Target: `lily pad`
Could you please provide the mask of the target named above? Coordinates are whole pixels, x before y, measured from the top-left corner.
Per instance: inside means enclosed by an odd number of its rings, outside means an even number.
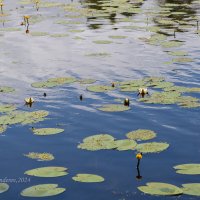
[[[145,143],[139,144],[136,146],[136,150],[139,152],[146,153],[154,153],[158,152],[156,153],[166,150],[169,146],[169,144],[168,143],[156,142],[152,142],[150,143]]]
[[[29,158],[38,160],[39,161],[50,161],[54,159],[54,156],[52,154],[48,153],[41,153],[31,152],[27,154],[24,155]]]
[[[88,86],[87,89],[88,91],[95,92],[105,92],[114,90],[116,88],[111,87],[113,86],[99,85],[90,85],[92,86]]]
[[[13,111],[6,115],[0,116],[0,125],[8,125],[20,123],[24,125],[24,124],[28,124],[35,123],[45,120],[45,118],[49,113],[48,111],[40,110],[39,111],[29,112],[19,112]]]
[[[161,44],[163,48],[168,48],[179,47],[183,45],[183,42],[177,41],[168,41],[161,43]]]
[[[16,91],[14,90],[16,89],[14,89],[11,87],[4,86],[0,86],[0,93],[8,93]]]
[[[98,108],[98,110],[106,112],[120,112],[130,110],[130,107],[129,106],[125,106],[121,104],[109,104],[105,105],[101,106],[103,107]]]
[[[78,81],[80,84],[91,84],[96,82],[96,80],[94,79],[82,79]]]
[[[127,36],[113,35],[111,36],[109,36],[109,38],[114,39],[123,39],[127,38]]]
[[[116,140],[115,143],[116,145],[116,149],[120,151],[130,150],[134,150],[137,145],[137,144],[134,140],[124,139],[122,140]]]
[[[178,170],[176,172],[176,173],[183,174],[193,175],[197,175],[200,174],[200,164],[196,163],[191,163],[193,164],[185,164],[174,166],[174,169]]]
[[[200,196],[200,183],[187,183],[189,184],[185,184],[181,185],[183,186],[183,194],[191,195],[196,196]]]
[[[14,111],[16,108],[14,105],[10,104],[2,104],[4,105],[0,105],[0,112],[3,113]]]
[[[183,193],[182,189],[174,185],[166,183],[154,182],[150,182],[145,185],[147,186],[139,186],[138,189],[146,194],[155,195],[161,195],[168,196],[179,195]]]
[[[67,168],[63,167],[57,167],[51,166],[53,167],[45,167],[37,168],[30,170],[26,171],[24,174],[32,176],[41,177],[57,177],[64,176],[68,174],[68,172],[66,172]]]
[[[35,129],[34,127],[33,132],[35,135],[41,135],[43,136],[46,135],[52,135],[64,132],[64,129],[56,128],[45,128]]]
[[[21,192],[21,195],[27,197],[43,197],[54,196],[62,193],[67,189],[63,188],[59,188],[57,184],[39,184],[41,185],[37,185],[29,187],[25,189]]]
[[[136,140],[147,140],[152,139],[156,137],[156,133],[153,131],[145,129],[139,129],[135,131],[132,131],[126,134],[126,135],[129,139]]]
[[[104,178],[98,175],[92,174],[77,174],[76,176],[72,177],[73,180],[79,182],[92,183],[103,182],[104,180]]]
[[[186,63],[195,61],[191,58],[185,57],[178,57],[180,58],[176,58],[172,59],[172,62],[177,63]]]
[[[187,56],[189,54],[187,52],[183,51],[176,51],[172,52],[168,52],[169,55],[176,56]]]
[[[100,44],[110,44],[114,42],[107,40],[95,40],[97,41],[93,41],[93,43]]]
[[[76,81],[76,79],[72,77],[60,77],[56,78],[51,78],[46,81],[41,82],[37,82],[32,84],[31,83],[32,87],[39,88],[46,88],[50,87],[49,88],[58,86],[66,84],[72,83]]]
[[[31,32],[31,36],[45,36],[50,35],[46,32]]]
[[[0,183],[0,193],[4,193],[5,192],[9,189],[9,185],[5,183]]]
[[[78,148],[92,151],[107,149],[112,149],[116,148],[116,143],[115,145],[114,139],[111,135],[105,134],[97,134],[99,135],[95,135],[87,137],[82,141],[84,142],[80,144],[79,143]]]

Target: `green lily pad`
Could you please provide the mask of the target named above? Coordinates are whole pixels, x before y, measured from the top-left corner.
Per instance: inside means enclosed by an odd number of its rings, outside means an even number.
[[[63,188],[59,188],[57,184],[39,184],[41,185],[37,185],[29,187],[25,189],[21,192],[21,195],[27,197],[43,197],[54,196],[62,193],[67,189]]]
[[[196,196],[200,196],[200,183],[187,183],[189,184],[185,184],[181,185],[183,186],[182,190],[183,188],[183,194],[191,195]]]
[[[5,183],[0,183],[0,193],[4,193],[5,192],[9,189],[9,185]]]
[[[41,135],[43,136],[46,135],[52,135],[64,132],[64,129],[56,128],[45,128],[35,129],[34,127],[33,132],[35,135]]]
[[[116,89],[111,86],[99,85],[90,85],[92,86],[88,86],[87,89],[88,91],[95,92],[105,92],[115,90],[113,89]]]
[[[154,182],[150,182],[145,185],[147,186],[139,186],[138,189],[146,194],[155,195],[161,195],[168,196],[179,195],[183,193],[182,189],[174,185],[166,183]]]
[[[153,93],[149,98],[149,96],[147,97],[141,98],[138,100],[145,103],[158,104],[174,104],[178,102],[178,97],[180,97],[181,93],[177,92],[173,91],[175,92],[157,92]]]
[[[183,174],[193,175],[197,175],[200,174],[200,164],[196,163],[191,163],[193,164],[185,164],[174,166],[174,169],[178,170],[176,172],[176,173]]]
[[[32,84],[31,83],[32,87],[39,88],[46,88],[50,87],[49,88],[58,86],[66,84],[72,83],[76,81],[76,79],[72,77],[59,77],[57,78],[51,78],[46,81],[33,83]]]
[[[21,31],[21,29],[19,28],[12,27],[8,27],[6,28],[0,28],[0,31],[13,32],[17,31]]]
[[[96,82],[96,80],[94,79],[84,79],[77,81],[81,84],[92,84]]]
[[[112,149],[116,148],[116,145],[114,139],[111,135],[105,134],[97,134],[99,135],[95,135],[87,137],[82,141],[84,142],[80,144],[79,143],[78,148],[92,151],[107,149]]]
[[[93,41],[93,43],[100,44],[110,44],[114,42],[107,40],[95,40],[97,41]]]
[[[152,139],[156,137],[156,133],[153,131],[145,129],[139,129],[135,131],[132,131],[126,134],[126,135],[129,139],[136,140],[147,140]]]
[[[183,51],[176,51],[172,52],[168,52],[169,55],[176,56],[187,56],[189,54],[187,52]]]
[[[109,36],[109,38],[114,39],[123,39],[127,38],[127,36],[113,35],[111,36]]]
[[[153,142],[149,143],[145,143],[139,144],[136,146],[136,150],[139,152],[146,153],[153,153],[160,152],[166,150],[169,146],[169,144],[168,143],[156,142]]]
[[[149,86],[153,86],[154,88],[158,88],[162,89],[170,87],[172,87],[174,84],[170,82],[153,82],[146,85]]]
[[[56,38],[67,37],[70,35],[68,34],[63,34],[65,33],[61,34],[62,33],[58,34],[53,34],[49,36]]]
[[[116,149],[120,151],[129,150],[134,150],[137,145],[137,144],[134,140],[124,139],[122,140],[117,140],[115,141],[116,147]]]
[[[2,125],[0,125],[0,134],[1,134],[6,131],[7,127],[8,126]]]
[[[177,41],[168,41],[161,43],[161,44],[163,48],[168,48],[179,47],[183,45],[183,42]]]
[[[64,176],[68,174],[68,172],[66,172],[67,168],[63,167],[57,167],[51,166],[53,167],[45,167],[37,168],[30,170],[26,171],[24,174],[32,176],[41,177],[57,177]]]
[[[130,107],[129,106],[125,106],[121,104],[109,104],[105,105],[101,106],[103,107],[98,108],[98,110],[106,112],[120,112],[130,110]]]
[[[28,124],[35,123],[45,120],[45,118],[49,113],[48,111],[38,110],[40,111],[28,112],[19,112],[13,111],[6,115],[0,116],[0,125],[8,125],[20,123],[24,125],[24,124]]]
[[[0,93],[8,93],[16,91],[14,90],[16,89],[14,89],[11,87],[4,86],[0,86]]]
[[[30,153],[23,155],[29,158],[38,160],[39,161],[50,161],[54,159],[54,156],[52,154],[48,153],[44,153],[30,152]]]
[[[10,112],[16,110],[16,107],[14,105],[10,104],[2,104],[4,105],[0,105],[0,112],[3,113]]]
[[[186,63],[195,61],[191,58],[185,57],[178,57],[180,58],[176,58],[172,59],[172,62],[177,63]]]
[[[92,174],[77,174],[76,176],[72,177],[73,180],[79,182],[92,183],[103,182],[104,180],[104,178],[98,175]]]

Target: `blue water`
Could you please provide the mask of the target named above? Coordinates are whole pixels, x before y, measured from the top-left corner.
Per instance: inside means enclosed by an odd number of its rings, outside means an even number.
[[[187,64],[179,64],[165,65],[171,58],[162,47],[149,45],[143,42],[138,38],[148,36],[150,32],[123,29],[120,27],[131,23],[120,23],[112,20],[96,19],[95,23],[101,23],[99,29],[92,29],[89,25],[92,21],[84,22],[80,25],[60,25],[53,23],[58,19],[63,19],[66,13],[60,8],[40,8],[38,12],[30,4],[21,9],[19,3],[12,0],[8,3],[6,2],[5,12],[9,13],[9,22],[5,22],[4,27],[20,27],[23,31],[15,32],[3,32],[0,38],[0,85],[13,86],[17,91],[13,94],[0,94],[1,103],[15,103],[19,110],[48,110],[50,114],[47,120],[33,125],[12,125],[7,130],[0,138],[0,178],[8,181],[10,188],[7,192],[0,194],[1,198],[5,200],[14,198],[19,200],[28,199],[20,196],[20,192],[29,186],[46,183],[57,183],[61,187],[67,188],[66,192],[54,197],[42,198],[55,200],[66,199],[87,200],[91,199],[100,200],[124,200],[139,199],[143,200],[166,199],[198,199],[198,197],[183,195],[175,197],[161,197],[146,195],[137,190],[138,186],[144,185],[148,182],[165,182],[180,186],[185,183],[199,182],[199,175],[181,175],[175,173],[173,166],[186,163],[199,163],[200,143],[199,123],[200,121],[199,108],[189,109],[181,108],[176,105],[149,105],[137,102],[137,93],[121,93],[117,91],[113,91],[106,94],[92,93],[86,90],[86,86],[75,83],[68,86],[58,87],[50,89],[34,89],[29,85],[33,82],[59,76],[73,76],[79,78],[97,78],[97,84],[109,84],[113,81],[135,79],[150,76],[163,76],[168,80],[180,85],[191,87],[200,87],[199,68],[199,35],[194,34],[196,27],[186,32],[178,32],[175,38],[186,42],[184,46],[174,49],[188,51],[194,62]],[[77,145],[86,137],[94,134],[107,133],[118,139],[125,139],[125,133],[138,129],[150,129],[156,132],[158,136],[152,141],[160,141],[170,143],[170,148],[158,154],[144,154],[139,171],[143,179],[137,180],[136,160],[134,151],[124,151],[106,150],[92,152],[78,149]],[[30,26],[30,31],[46,31],[50,33],[69,33],[69,37],[59,38],[53,38],[49,36],[41,37],[32,37],[24,33],[24,27],[19,26],[24,14],[41,15],[45,17],[43,21]],[[41,178],[23,175],[26,170],[45,166],[60,166],[67,167],[69,175],[55,178]],[[131,110],[118,113],[105,113],[95,109],[100,105],[107,103],[113,103],[115,98],[123,98],[128,96],[131,100]],[[101,175],[105,178],[105,182],[91,184],[75,182],[71,178],[78,173],[89,173]],[[32,135],[31,126],[36,128],[51,127],[57,127],[65,129],[64,133],[43,137]],[[47,162],[39,162],[23,156],[29,152],[49,152],[55,156],[55,160]],[[108,35],[126,35],[127,39],[117,40],[108,45],[95,45],[92,40],[111,40]],[[28,96],[32,96],[37,100],[30,109],[24,105],[23,99]],[[112,54],[107,57],[90,57],[85,55],[93,52],[106,52]],[[158,7],[158,2],[144,1],[140,8]],[[199,10],[194,8],[191,0],[191,10],[195,11],[194,15],[199,19]],[[130,19],[143,20],[142,14],[136,14]],[[86,30],[80,33],[69,32],[70,29]],[[19,183],[10,183],[8,179],[16,179]],[[81,37],[85,40],[74,40],[76,36]],[[78,100],[81,93],[84,97],[83,101]],[[200,98],[200,94],[191,94],[194,96]],[[43,97],[43,92],[47,92],[47,97]],[[168,37],[173,40],[173,35]],[[188,11],[188,16],[192,13]]]

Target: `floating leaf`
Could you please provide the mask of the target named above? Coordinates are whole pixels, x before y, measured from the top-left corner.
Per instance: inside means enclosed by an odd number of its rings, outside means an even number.
[[[80,84],[91,84],[96,82],[96,80],[94,79],[82,79],[78,81]]]
[[[123,140],[117,140],[115,141],[116,149],[120,151],[129,150],[134,150],[137,144],[134,140],[125,139]]]
[[[176,56],[187,56],[189,54],[187,52],[183,51],[176,51],[172,52],[168,52],[169,55]]]
[[[193,62],[193,59],[192,58],[184,57],[179,57],[181,58],[176,58],[172,59],[172,62],[177,63],[184,63]]]
[[[132,131],[126,134],[126,135],[129,139],[136,140],[147,140],[152,139],[156,137],[156,133],[153,131],[145,129],[139,129],[135,131]]]
[[[75,176],[71,178],[75,181],[89,183],[103,182],[104,180],[104,178],[98,175],[90,174],[78,174]]]
[[[152,142],[150,143],[145,143],[139,144],[136,146],[136,150],[139,152],[146,153],[153,153],[160,152],[166,150],[169,146],[169,144],[160,142]]]
[[[129,106],[125,106],[121,104],[109,104],[105,105],[101,106],[103,107],[98,108],[98,110],[106,112],[120,112],[130,110],[130,107]]]
[[[117,146],[116,145],[114,141],[114,139],[111,135],[105,134],[97,134],[99,135],[95,135],[87,137],[82,141],[84,142],[80,144],[79,143],[78,148],[88,150],[94,151],[96,150],[109,149],[113,149]]]
[[[61,34],[53,34],[49,36],[57,38],[64,37],[68,37],[70,35],[68,34],[63,34],[59,33]]]
[[[50,35],[46,32],[31,32],[31,36],[45,36]]]
[[[21,192],[21,195],[27,197],[43,197],[54,196],[62,193],[67,189],[63,188],[59,188],[57,184],[39,184],[41,185],[37,185],[29,187],[25,189]]]
[[[187,183],[189,184],[185,184],[181,185],[183,186],[183,194],[191,195],[196,196],[200,196],[200,183]]]
[[[32,84],[31,83],[32,87],[39,88],[46,88],[51,87],[49,88],[62,85],[72,83],[76,81],[76,79],[72,77],[59,77],[57,78],[51,78],[46,81],[42,82],[37,82]]]
[[[4,113],[5,112],[10,112],[15,110],[17,108],[13,105],[11,104],[2,104],[4,105],[0,105],[0,112]]]
[[[95,40],[97,41],[93,41],[93,43],[100,44],[110,44],[114,42],[107,40]]]
[[[29,153],[24,155],[27,157],[33,159],[35,159],[39,161],[49,161],[54,159],[54,156],[52,154],[48,153],[41,153],[31,152]]]
[[[174,185],[165,183],[154,182],[150,182],[145,185],[147,186],[139,186],[138,189],[143,192],[147,194],[154,195],[164,195],[166,196],[179,195],[183,193],[182,189]]]
[[[123,39],[127,38],[127,36],[113,35],[111,36],[109,36],[109,38],[114,39]]]
[[[9,189],[9,185],[5,183],[0,183],[0,193],[4,193],[5,192]]]
[[[168,41],[161,43],[161,44],[163,48],[168,48],[179,47],[183,45],[183,42],[177,41]]]
[[[170,87],[172,87],[174,84],[170,82],[153,82],[149,84],[146,85],[149,86],[153,86],[154,88],[158,88],[162,89]]]
[[[65,131],[63,130],[65,129],[55,128],[45,128],[35,129],[34,127],[33,132],[36,136],[37,135],[43,135],[41,136],[48,135],[52,135],[57,134]]]
[[[49,114],[48,111],[38,110],[40,111],[28,112],[17,112],[15,111],[11,112],[7,115],[0,116],[0,125],[4,125],[15,124],[19,123],[24,124],[37,123],[37,122],[45,120],[45,117]]]
[[[4,86],[0,86],[0,93],[8,93],[16,91],[14,90],[16,89],[14,89],[11,87]]]
[[[174,169],[178,170],[176,172],[176,173],[183,174],[193,175],[197,175],[200,174],[200,164],[193,163],[191,164],[185,164],[174,166]]]
[[[110,91],[116,89],[111,86],[99,85],[90,85],[92,86],[88,86],[87,89],[88,91],[97,92],[105,92]]]
[[[30,170],[26,171],[24,174],[32,176],[41,177],[57,177],[64,176],[68,174],[68,172],[66,172],[67,168],[63,167],[57,167],[51,166],[53,167],[45,167],[37,168]]]

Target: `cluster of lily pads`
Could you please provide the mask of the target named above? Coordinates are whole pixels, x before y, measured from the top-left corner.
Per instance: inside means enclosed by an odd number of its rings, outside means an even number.
[[[139,143],[139,144],[135,141],[144,141],[152,139],[156,137],[156,133],[154,131],[150,130],[143,129],[139,129],[130,132],[126,134],[127,139],[116,140],[114,137],[108,134],[99,134],[90,136],[83,139],[83,142],[78,145],[78,148],[85,150],[95,151],[98,150],[109,150],[114,149],[119,151],[132,150],[137,150],[138,152],[147,153],[157,153],[165,150],[169,147],[169,143],[159,142],[153,142]]]
[[[200,196],[200,183],[188,183],[182,184],[182,187],[178,187],[174,185],[166,183],[156,182],[150,182],[145,185],[147,186],[139,186],[138,189],[144,193],[152,195],[160,195],[169,196],[186,194],[187,195]],[[200,173],[200,164],[192,163],[190,164],[185,164],[174,166],[174,169],[178,170],[175,172],[179,174],[194,175],[199,175]]]

